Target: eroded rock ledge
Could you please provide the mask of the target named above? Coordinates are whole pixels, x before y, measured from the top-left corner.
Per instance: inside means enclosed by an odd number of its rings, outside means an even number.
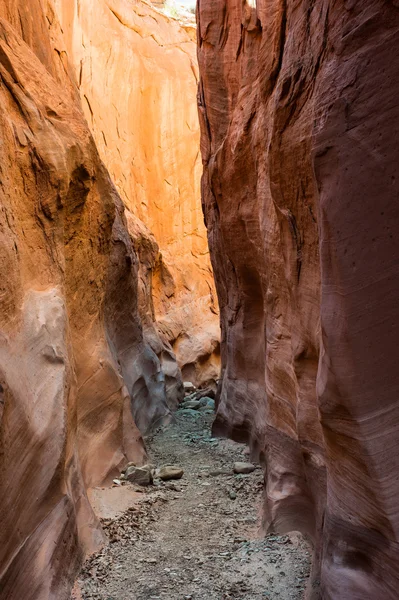
[[[313,574],[308,597],[339,600],[392,599],[397,598],[398,529],[398,400],[399,372],[397,368],[399,245],[395,229],[399,222],[397,162],[399,63],[396,58],[399,36],[399,10],[396,2],[268,1],[200,0],[198,16],[198,51],[200,68],[199,105],[202,129],[203,201],[221,312],[222,334],[222,378],[215,431],[249,442],[265,463],[265,510],[267,526],[282,531],[296,529],[311,535],[315,544]]]

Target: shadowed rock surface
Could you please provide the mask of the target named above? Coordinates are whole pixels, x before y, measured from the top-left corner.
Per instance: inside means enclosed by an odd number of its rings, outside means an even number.
[[[397,158],[399,64],[396,58],[399,40],[399,9],[396,1],[282,1],[200,0],[198,16],[198,51],[200,68],[199,109],[202,131],[201,146],[204,165],[203,202],[221,313],[222,337],[222,380],[218,393],[215,432],[248,442],[265,463],[265,515],[270,528],[283,532],[296,529],[311,535],[316,546],[308,597],[340,600],[397,599],[398,527],[398,400],[399,372],[397,368],[399,245],[395,231],[399,222]]]

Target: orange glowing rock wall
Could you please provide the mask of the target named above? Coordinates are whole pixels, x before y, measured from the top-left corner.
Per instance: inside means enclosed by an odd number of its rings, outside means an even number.
[[[127,461],[143,462],[146,453],[140,433],[169,416],[182,392],[181,375],[168,339],[196,339],[194,330],[210,312],[210,274],[199,210],[194,201],[198,177],[194,99],[178,107],[185,121],[184,133],[174,141],[169,161],[160,157],[169,151],[157,136],[171,125],[166,115],[159,131],[143,127],[162,77],[154,78],[155,87],[140,104],[139,99],[157,59],[145,46],[155,33],[147,30],[148,8],[131,3],[136,22],[133,29],[121,23],[125,18],[115,9],[107,8],[107,18],[129,36],[138,28],[143,46],[130,46],[122,32],[101,21],[103,5],[97,1],[92,17],[101,34],[93,40],[92,58],[85,54],[81,73],[73,63],[72,48],[74,26],[78,27],[73,5],[65,3],[71,22],[60,26],[58,16],[67,16],[49,0],[0,0],[0,483],[0,596],[2,600],[66,600],[84,555],[103,543],[103,536],[87,496],[87,488],[109,484]],[[182,32],[180,41],[171,37],[170,44],[186,69],[196,83],[189,56],[179,45],[192,47],[192,40]],[[113,49],[119,57],[113,65],[94,61],[101,39],[111,62]],[[217,342],[216,330],[193,357],[194,368],[208,343],[210,357]],[[139,82],[129,79],[129,63],[142,70],[147,55],[147,72]],[[191,168],[179,180],[172,166],[184,156]],[[165,245],[163,250],[139,217],[146,220]],[[80,77],[98,91],[98,96],[78,86]],[[89,79],[90,65],[103,77]],[[118,186],[119,194],[102,159],[106,161]],[[168,23],[163,16],[160,25],[168,36]],[[84,95],[93,105],[93,121]],[[124,54],[129,59],[114,72]],[[187,334],[185,326],[191,323],[193,334]],[[190,302],[199,309],[192,316]],[[167,316],[175,305],[177,316]],[[100,144],[100,157],[92,131]],[[81,17],[86,5],[80,1]],[[107,128],[97,124],[109,120]],[[198,274],[203,268],[204,284]],[[181,123],[176,112],[176,129]],[[131,210],[127,212],[120,195]],[[137,157],[137,172],[132,166]]]
[[[171,342],[184,378],[198,385],[219,377],[220,367],[219,344],[219,321],[212,273],[200,199],[201,156],[199,150],[199,127],[196,100],[198,73],[194,27],[183,26],[144,3],[130,0],[56,0],[57,11],[63,28],[68,56],[74,65],[83,108],[101,156],[127,208],[133,215],[131,221],[133,236],[140,230],[141,245],[145,244],[148,268],[148,245],[152,246],[151,268],[141,274],[145,280],[143,290],[151,305],[146,309],[163,341]]]

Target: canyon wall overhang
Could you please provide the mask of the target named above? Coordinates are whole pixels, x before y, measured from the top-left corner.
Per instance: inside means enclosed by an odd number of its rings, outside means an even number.
[[[202,193],[221,314],[222,334],[222,374],[215,431],[249,443],[265,464],[265,520],[268,527],[281,531],[299,530],[314,538],[315,554],[308,597],[339,600],[395,600],[398,596],[398,553],[399,379],[397,343],[399,323],[399,224],[398,179],[399,3],[376,0],[353,1],[198,0],[199,110],[202,130],[201,147],[204,166]]]

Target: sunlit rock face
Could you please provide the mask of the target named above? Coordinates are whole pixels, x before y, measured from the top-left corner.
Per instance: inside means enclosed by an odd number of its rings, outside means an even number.
[[[395,230],[399,223],[397,158],[399,149],[398,116],[399,63],[396,58],[399,36],[399,9],[396,2],[268,1],[200,0],[198,15],[198,48],[200,68],[199,109],[202,130],[201,147],[204,165],[203,201],[220,306],[222,329],[222,375],[215,431],[249,442],[265,461],[265,524],[280,531],[299,530],[312,536],[315,546],[313,571],[307,597],[339,600],[396,599],[398,595],[398,544],[399,518],[397,509],[399,456],[397,343],[399,323],[399,242]]]
[[[102,158],[131,216],[129,220],[132,235],[136,240],[141,265],[140,273],[143,295],[145,333],[166,370],[173,371],[173,352],[185,378],[199,385],[218,378],[220,371],[219,339],[220,335],[218,311],[200,198],[201,159],[199,149],[199,128],[196,101],[198,74],[194,28],[182,26],[177,20],[167,17],[147,4],[130,0],[56,0],[57,13],[62,24],[68,57],[74,66],[84,112]],[[179,388],[176,377],[169,374],[168,396],[172,403]]]
[[[140,317],[139,270],[138,259],[121,200],[100,157],[82,111],[80,99],[53,6],[39,0],[0,3],[0,356],[0,598],[10,600],[69,599],[71,585],[84,555],[100,545],[104,539],[86,495],[87,488],[110,483],[129,460],[140,464],[145,458],[143,441],[131,413],[142,431],[155,422],[170,415],[162,363],[144,335]]]

